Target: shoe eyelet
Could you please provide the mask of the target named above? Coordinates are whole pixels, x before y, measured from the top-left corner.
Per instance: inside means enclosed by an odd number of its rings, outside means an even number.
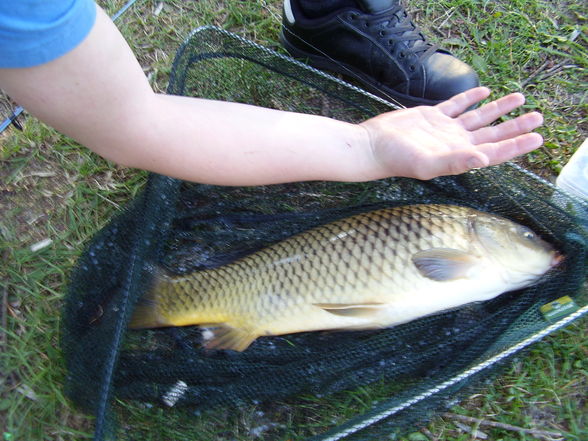
[[[409,65],[409,69],[412,73],[413,72],[416,70],[416,66],[414,65]]]
[[[385,36],[385,32],[382,30],[380,30],[379,33],[380,37],[384,37]]]
[[[399,58],[405,58],[406,55],[404,51],[400,51],[399,54]],[[415,67],[413,66],[412,66],[410,67]]]

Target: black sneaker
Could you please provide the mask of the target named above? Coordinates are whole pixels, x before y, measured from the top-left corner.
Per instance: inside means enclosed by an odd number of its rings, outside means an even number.
[[[479,85],[478,75],[471,67],[429,42],[415,25],[398,0],[360,0],[361,7],[340,9],[320,18],[307,18],[296,0],[285,0],[281,41],[293,57],[305,59],[316,68],[330,70],[355,78],[363,83],[368,90],[389,100],[408,107],[420,105],[434,105],[464,91]]]

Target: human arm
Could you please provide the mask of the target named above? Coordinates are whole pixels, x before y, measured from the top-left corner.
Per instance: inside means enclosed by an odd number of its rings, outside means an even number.
[[[520,104],[520,94],[502,98],[503,107],[497,112],[485,106],[475,111],[458,116],[465,108],[487,95],[487,89],[476,89],[436,107],[421,107],[384,114],[358,125],[321,117],[266,109],[247,105],[157,94],[153,92],[132,52],[114,25],[99,8],[96,23],[87,38],[71,52],[46,64],[27,69],[0,69],[0,87],[35,116],[103,156],[123,165],[141,168],[192,181],[230,185],[253,185],[306,180],[362,181],[390,176],[410,176],[422,178],[463,172],[470,168],[469,160],[476,158],[484,165],[500,162],[537,147],[541,142],[539,135],[526,133],[541,123],[539,115],[533,113],[517,118],[506,135],[483,135],[481,127]]]

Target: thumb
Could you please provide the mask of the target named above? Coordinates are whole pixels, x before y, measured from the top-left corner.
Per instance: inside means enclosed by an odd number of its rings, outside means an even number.
[[[447,175],[456,175],[464,173],[470,170],[486,167],[490,164],[490,160],[484,153],[477,151],[455,151],[447,154],[438,161],[438,165],[440,169],[438,176]]]

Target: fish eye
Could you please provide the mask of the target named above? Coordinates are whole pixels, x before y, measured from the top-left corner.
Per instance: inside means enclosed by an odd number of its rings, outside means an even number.
[[[530,241],[534,241],[536,238],[536,236],[534,232],[527,228],[522,228],[520,231],[520,235],[525,239],[529,240]]]

